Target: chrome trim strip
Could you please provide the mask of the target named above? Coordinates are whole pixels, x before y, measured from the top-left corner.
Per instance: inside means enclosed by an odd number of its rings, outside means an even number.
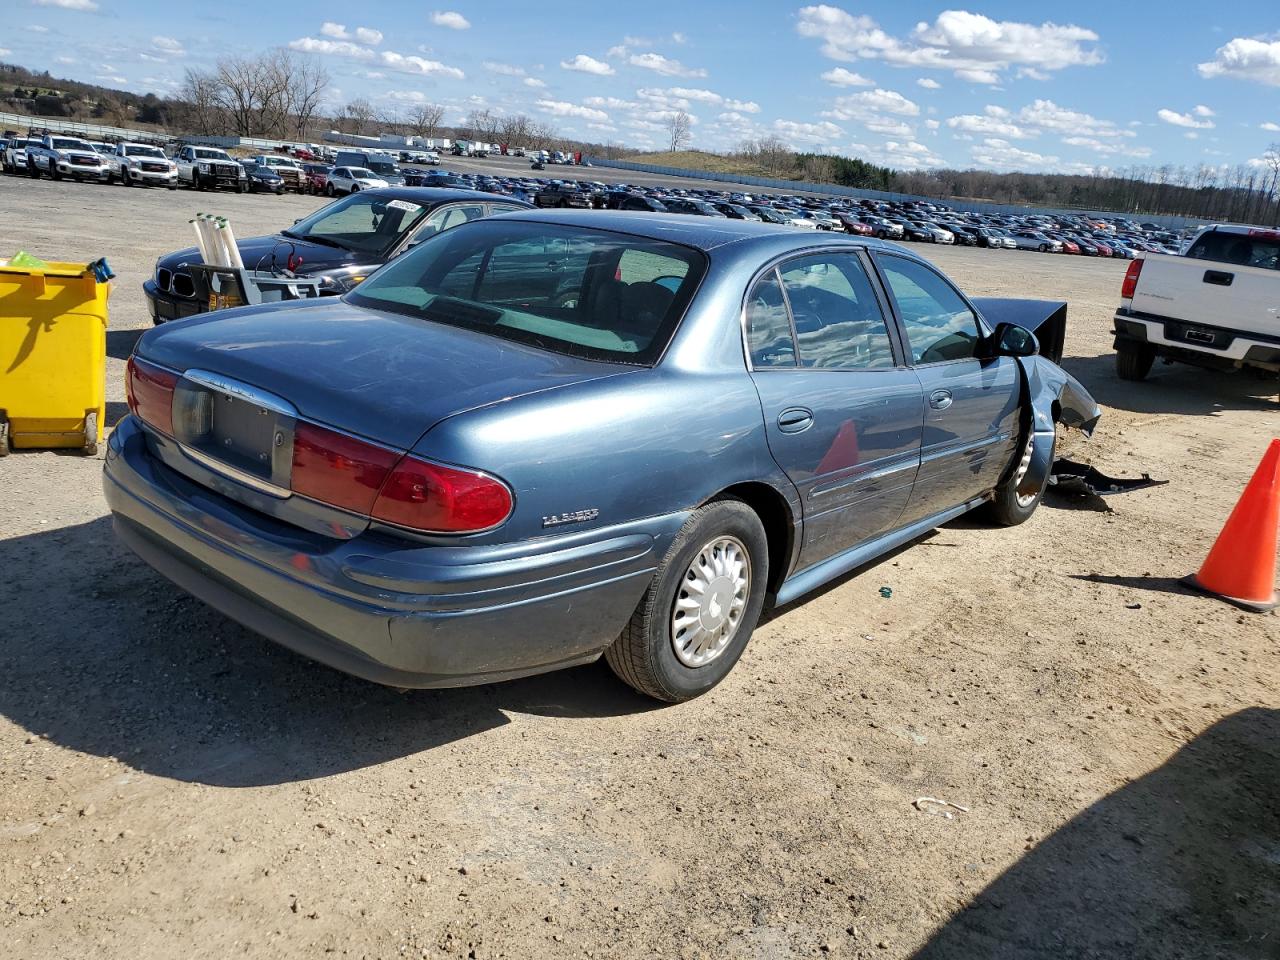
[[[275,412],[297,419],[298,414],[297,409],[291,404],[279,397],[243,383],[229,379],[209,371],[193,368],[185,371],[181,376],[200,386],[242,399]]]
[[[814,487],[809,494],[810,500],[843,490],[852,485],[878,480],[901,472],[910,469],[917,469],[921,460],[914,456],[909,460],[898,464],[894,464],[860,473],[834,481],[828,485]]]
[[[1002,433],[997,435],[961,445],[936,446],[922,453],[921,464],[951,456],[962,456],[1012,439],[1012,433]]]
[[[197,463],[209,470],[279,500],[284,500],[293,496],[292,491],[277,486],[227,464],[179,442],[175,441],[182,453]]]

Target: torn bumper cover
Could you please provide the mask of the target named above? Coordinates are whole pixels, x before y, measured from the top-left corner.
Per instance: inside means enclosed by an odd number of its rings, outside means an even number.
[[[1016,492],[1022,497],[1038,494],[1047,483],[1053,463],[1057,422],[1079,429],[1087,436],[1091,436],[1101,416],[1101,410],[1087,390],[1073,377],[1054,363],[1039,355],[1019,358],[1028,404],[1023,407],[1023,436],[1028,436],[1028,448],[1023,454],[1031,459]]]

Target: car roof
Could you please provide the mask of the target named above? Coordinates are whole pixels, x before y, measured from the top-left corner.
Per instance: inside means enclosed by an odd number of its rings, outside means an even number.
[[[532,208],[532,205],[511,196],[480,191],[454,188],[394,186],[361,191],[362,194],[388,198],[406,200],[425,205],[433,205],[461,200],[481,200],[501,202]]]
[[[515,219],[613,231],[643,238],[677,243],[707,252],[731,245],[743,247],[777,248],[775,252],[824,246],[862,247],[901,250],[882,241],[835,232],[799,231],[790,226],[721,218],[708,218],[674,214],[576,210],[570,209],[532,210],[502,214],[496,219]]]

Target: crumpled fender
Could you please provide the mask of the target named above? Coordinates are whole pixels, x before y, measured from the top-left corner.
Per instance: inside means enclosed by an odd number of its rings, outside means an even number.
[[[1079,429],[1087,436],[1091,436],[1101,416],[1101,409],[1082,384],[1055,363],[1038,355],[1017,358],[1021,373],[1023,394],[1030,401],[1022,407],[1021,436],[1027,438],[1031,461],[1017,492],[1021,494],[1034,494],[1041,490],[1047,481],[1052,466],[1056,430],[1055,421]],[[1012,469],[1018,469],[1020,460]],[[1023,457],[1028,454],[1024,446]]]

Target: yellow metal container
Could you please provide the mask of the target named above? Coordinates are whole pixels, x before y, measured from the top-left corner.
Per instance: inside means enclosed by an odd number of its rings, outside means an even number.
[[[105,370],[109,283],[98,283],[86,264],[51,262],[41,268],[12,267],[0,259],[0,431],[7,432],[7,442],[14,448],[79,448],[92,455],[102,439],[105,416]],[[6,439],[0,434],[0,448]]]

